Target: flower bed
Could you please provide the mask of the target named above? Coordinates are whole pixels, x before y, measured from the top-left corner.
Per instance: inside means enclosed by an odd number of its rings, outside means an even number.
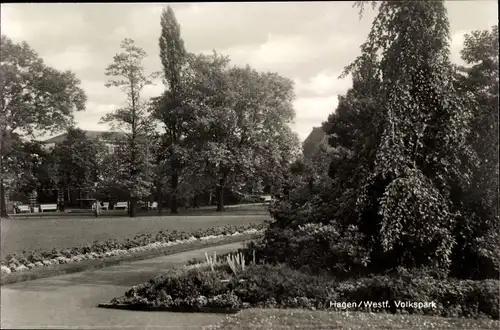
[[[182,311],[186,310],[203,312],[212,308],[219,309],[236,310],[248,307],[299,308],[334,310],[347,310],[342,307],[331,303],[351,302],[357,304],[347,309],[353,311],[405,313],[447,316],[474,317],[485,316],[495,319],[499,318],[498,280],[479,281],[424,278],[378,276],[353,280],[339,281],[331,277],[317,276],[294,270],[284,265],[252,264],[236,273],[227,265],[216,265],[213,269],[207,265],[158,277],[146,283],[129,289],[124,296],[114,299],[109,303],[100,305],[100,307],[126,309]],[[435,302],[435,308],[431,305],[421,308],[395,306],[395,301]],[[386,307],[371,307],[363,302],[390,302]]]
[[[24,252],[21,254],[8,255],[0,264],[1,270],[1,274],[8,274],[46,267],[54,265],[79,263],[85,260],[105,259],[110,257],[123,256],[167,247],[205,241],[209,241],[225,237],[255,234],[262,232],[266,224],[260,224],[252,224],[240,226],[227,226],[195,231],[196,232],[176,231],[169,232],[165,231],[161,231],[154,236],[150,234],[140,234],[133,238],[120,242],[114,240],[100,241],[96,241],[92,244],[81,247],[61,250]]]

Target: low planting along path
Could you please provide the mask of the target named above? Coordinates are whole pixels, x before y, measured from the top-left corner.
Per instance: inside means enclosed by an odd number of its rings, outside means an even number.
[[[180,329],[184,328],[199,329],[206,326],[217,323],[223,319],[225,315],[209,314],[194,314],[159,312],[139,312],[104,309],[96,307],[98,303],[108,302],[113,298],[123,295],[128,288],[142,283],[177,265],[185,264],[194,258],[203,259],[205,252],[210,253],[215,251],[219,254],[228,253],[244,246],[244,242],[224,245],[145,260],[126,263],[106,268],[7,285],[1,287],[1,328],[21,328],[25,329],[58,328],[90,328],[94,329],[119,328],[132,328],[137,329],[150,327]]]
[[[222,213],[213,213],[190,215],[149,216],[132,218],[128,217],[105,217],[99,218],[70,216],[72,217],[36,218],[16,218],[2,219],[1,226],[1,255],[2,259],[9,254],[38,249],[47,250],[54,248],[61,249],[70,248],[92,243],[96,240],[116,239],[121,240],[132,238],[139,233],[150,233],[154,235],[161,230],[192,230],[213,228],[218,226],[233,225],[237,226],[252,223],[260,223],[271,218],[263,206],[248,208],[234,208]]]

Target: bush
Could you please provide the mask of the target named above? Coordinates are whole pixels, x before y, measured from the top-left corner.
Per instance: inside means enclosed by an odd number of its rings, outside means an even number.
[[[325,277],[313,276],[297,271],[293,270],[286,266],[282,265],[275,266],[267,265],[252,265],[243,273],[233,279],[231,283],[235,293],[241,300],[254,306],[266,301],[273,300],[280,306],[286,307],[288,301],[297,297],[310,299],[325,304],[333,297],[332,281]]]
[[[286,265],[263,265],[251,265],[234,277],[227,267],[217,267],[215,272],[205,269],[196,269],[185,272],[177,272],[154,279],[147,283],[128,290],[124,297],[113,299],[114,303],[159,305],[173,307],[177,306],[194,307],[234,307],[243,306],[258,307],[307,308],[330,309],[330,302],[355,302],[359,304],[354,310],[369,311],[369,307],[363,304],[368,301],[377,302],[389,301],[389,305],[385,310],[392,313],[405,312],[417,314],[436,315],[451,317],[472,317],[487,316],[495,319],[499,318],[499,280],[478,281],[441,279],[426,276],[416,277],[410,272],[396,276],[381,275],[337,282],[333,277],[312,275],[292,269]],[[435,302],[436,307],[428,306],[422,309],[411,307],[397,308],[395,301],[408,302]],[[376,309],[372,311],[381,311],[384,309]],[[228,278],[228,282],[220,281]]]
[[[352,227],[342,232],[332,225],[323,226],[318,224],[309,224],[300,227],[296,230],[288,229],[271,228],[266,231],[259,253],[260,257],[269,263],[285,263],[294,268],[306,268],[313,272],[327,273],[341,278],[345,277],[360,276],[367,273],[368,253],[358,242],[364,238]]]
[[[436,308],[421,309],[405,308],[407,312],[418,314],[437,315],[449,317],[474,317],[485,315],[495,319],[499,319],[499,281],[491,280],[481,281],[459,280],[450,279],[446,280],[441,280],[430,277],[406,277],[375,276],[370,278],[365,278],[355,281],[346,281],[339,284],[336,289],[337,293],[342,300],[359,302],[368,301],[390,301],[390,311],[397,312],[394,301],[431,302],[436,302]]]

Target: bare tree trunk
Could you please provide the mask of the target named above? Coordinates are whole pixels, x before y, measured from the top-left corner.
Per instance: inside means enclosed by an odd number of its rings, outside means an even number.
[[[132,198],[130,202],[129,215],[131,217],[135,217],[137,213],[137,200],[136,198]]]
[[[4,178],[4,174],[3,159],[2,154],[4,150],[4,135],[0,136],[1,140],[0,141],[0,218],[7,218],[9,217],[7,211],[5,193]]]
[[[161,184],[161,180],[158,180],[156,185],[157,195],[157,202],[158,214],[160,214],[161,216],[162,210],[162,193]]]
[[[3,155],[6,154],[5,145],[5,144],[4,140],[6,136],[6,132],[2,129],[0,137],[0,218],[8,218],[8,216],[5,198],[4,176],[4,169],[3,162],[4,158]]]
[[[221,186],[217,186],[216,188],[217,202],[217,207],[216,211],[219,212],[220,212],[224,211],[223,198],[224,194],[224,190]]]
[[[196,194],[194,194],[193,201],[193,208],[199,208],[198,201],[198,195]]]
[[[217,207],[216,211],[219,212],[225,211],[224,204],[224,189],[226,184],[226,180],[225,177],[221,179],[220,179],[219,183],[216,188],[217,202]]]
[[[0,177],[0,218],[7,218],[9,217],[7,211],[5,197],[5,189],[3,181],[3,177]]]
[[[173,173],[171,179],[172,196],[171,203],[171,213],[173,214],[177,214],[178,212],[178,199],[177,192],[179,180],[179,176],[177,173]]]

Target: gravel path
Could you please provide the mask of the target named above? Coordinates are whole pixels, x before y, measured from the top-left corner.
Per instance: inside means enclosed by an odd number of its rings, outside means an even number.
[[[243,242],[225,245],[123,264],[102,269],[48,278],[8,285],[1,287],[1,328],[9,328],[38,329],[46,328],[69,329],[167,329],[200,329],[205,326],[217,323],[225,316],[214,314],[192,314],[161,312],[140,312],[113,310],[97,308],[97,304],[103,302],[109,302],[112,298],[123,295],[129,287],[140,284],[159,274],[163,271],[175,265],[183,264],[194,258],[203,258],[205,252],[211,253],[216,250],[218,254],[234,251],[243,246]]]

